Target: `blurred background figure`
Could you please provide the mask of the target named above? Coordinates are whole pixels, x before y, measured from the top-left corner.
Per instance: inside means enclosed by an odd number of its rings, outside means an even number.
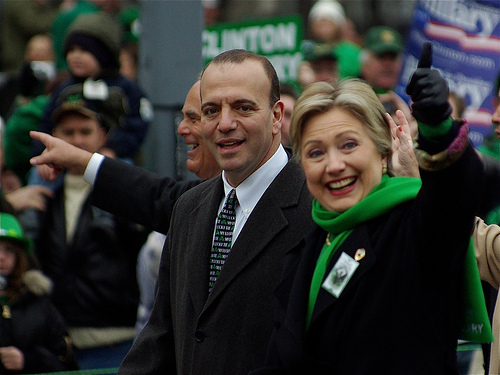
[[[28,43],[32,37],[38,34],[48,34],[58,11],[58,7],[62,0],[3,0],[1,6],[0,20],[1,50],[0,54],[1,58],[0,72],[12,72],[19,69],[25,60],[25,51]]]
[[[71,76],[58,87],[54,91],[46,108],[38,130],[43,132],[50,133],[54,125],[51,115],[54,109],[56,98],[63,89],[73,84],[83,83],[88,91],[97,98],[103,93],[105,93],[113,87],[118,87],[124,94],[126,112],[122,119],[122,123],[114,129],[107,139],[104,147],[100,152],[110,156],[125,159],[131,162],[138,157],[139,148],[146,135],[147,129],[152,116],[152,106],[136,82],[129,79],[120,73],[120,54],[122,38],[120,25],[106,12],[95,12],[95,13],[80,15],[69,28],[65,41],[64,50]],[[37,155],[43,151],[43,145],[38,142],[33,142],[32,155]]]
[[[332,44],[338,43],[342,38],[342,30],[346,20],[345,12],[343,7],[337,0],[318,0],[312,7],[308,16],[308,26],[309,38],[315,41]]]
[[[493,110],[494,110],[491,121],[492,121],[492,130],[491,134],[484,139],[483,145],[479,147],[479,151],[483,154],[488,155],[496,159],[500,159],[500,98],[500,74],[496,80],[493,90],[494,90],[493,101]]]
[[[46,84],[53,79],[56,75],[52,39],[49,35],[43,34],[37,34],[29,40],[26,50],[25,63],[23,67],[29,65],[32,74],[31,79],[27,82],[21,81],[20,94],[26,97],[31,98],[44,93]]]
[[[72,348],[62,317],[50,301],[48,297],[52,286],[51,281],[38,270],[33,269],[32,245],[29,239],[24,236],[21,225],[14,216],[4,213],[0,213],[0,301],[2,312],[0,319],[0,374],[42,373],[74,370],[78,369],[73,355]]]
[[[413,137],[416,137],[418,130],[418,126],[412,115],[408,105],[394,90],[399,80],[403,64],[403,58],[404,44],[402,35],[394,29],[384,26],[376,26],[367,30],[364,36],[364,47],[361,58],[362,62],[362,69],[360,77],[370,84],[379,97],[386,110],[393,118],[397,125],[400,122],[395,114],[398,109],[402,110],[409,122]]]
[[[48,102],[48,98],[45,94],[51,90],[51,84],[56,78],[52,38],[46,34],[37,34],[31,38],[26,46],[24,63],[17,71],[9,73],[9,77],[0,87],[0,95],[3,99],[0,103],[0,114],[5,120],[5,128],[2,139],[2,143],[5,168],[2,178],[10,174],[14,174],[20,183],[19,187],[26,185],[26,174],[31,167],[29,160],[32,141],[29,135],[29,130],[36,130],[41,119],[44,109]],[[22,194],[26,198],[26,192],[34,188],[19,190],[16,194]],[[3,188],[4,192],[13,191],[4,184]]]
[[[304,51],[304,61],[299,68],[299,82],[303,90],[312,83],[323,81],[335,85],[339,79],[338,68],[338,58],[335,52],[335,48],[331,45],[326,43],[311,43]]]
[[[90,200],[91,187],[83,179],[83,171],[68,170],[63,176],[62,186],[58,187],[49,201],[45,212],[37,212],[25,226],[35,241],[35,251],[42,269],[54,282],[53,302],[60,311],[68,325],[69,334],[76,348],[76,355],[80,368],[118,367],[133,342],[139,294],[136,277],[137,255],[148,234],[142,227],[116,217],[91,205]],[[110,87],[107,97],[98,99],[86,90],[84,84],[75,84],[65,88],[57,98],[52,116],[55,126],[52,132],[54,136],[62,139],[74,146],[92,153],[97,152],[105,143],[107,134],[121,124],[121,118],[125,113],[126,99],[121,89]]]
[[[115,16],[119,10],[120,4],[120,0],[70,0],[57,14],[53,22],[51,29],[51,33],[54,39],[54,48],[56,59],[56,69],[59,71],[67,69],[67,64],[65,50],[65,41],[69,28],[78,17],[84,14],[93,13],[103,11],[113,16]]]
[[[46,34],[37,34],[30,39],[26,46],[23,62],[18,69],[5,75],[4,80],[0,85],[0,93],[2,100],[0,103],[0,115],[7,121],[16,108],[26,103],[37,96],[43,94],[49,81],[55,77],[55,68],[52,38]]]
[[[37,96],[27,97],[23,97],[23,102],[19,101],[6,122],[3,142],[5,162],[5,167],[10,171],[16,174],[20,180],[22,185],[27,185],[27,176],[32,166],[29,161],[31,156],[32,139],[29,135],[30,130],[37,130],[44,113],[46,107],[50,100],[50,95],[53,89],[59,85],[62,81],[69,77],[64,71],[63,73],[58,73],[56,77],[45,85],[45,92]]]
[[[219,0],[202,0],[202,3],[204,11],[204,23],[207,27],[208,26],[218,23],[220,18],[221,10],[219,4]]]
[[[395,88],[398,82],[402,67],[403,61],[403,49],[404,51],[403,39],[400,33],[393,29],[385,26],[376,26],[371,28],[366,32],[364,42],[364,48],[362,56],[362,66],[361,77],[365,80],[373,87],[377,94],[385,93]]]
[[[487,153],[481,153],[488,179],[484,193],[483,203],[489,204],[496,203],[496,208],[490,211],[483,211],[476,220],[475,229],[473,235],[480,275],[483,282],[483,288],[494,333],[495,339],[491,345],[482,345],[485,373],[491,375],[500,373],[500,356],[499,331],[498,327],[500,316],[498,312],[500,307],[497,296],[499,285],[499,270],[498,253],[500,249],[498,242],[500,216],[498,206],[499,202],[498,195],[499,178],[500,174],[498,160],[499,156],[497,146],[489,148],[484,145],[479,149]],[[493,114],[491,120],[494,132],[487,141],[491,141],[494,135],[498,144],[498,136],[500,139],[500,73],[494,85],[493,102]]]
[[[337,0],[318,0],[310,9],[307,19],[307,25],[306,34],[309,39],[315,42],[329,44],[334,47],[334,52],[338,59],[339,65],[339,75],[340,79],[359,76],[361,67],[360,58],[361,47],[352,40],[359,40],[356,29],[353,23],[346,18],[345,12],[343,7]]]
[[[42,186],[35,185],[31,186],[23,186],[21,179],[12,171],[6,168],[5,159],[5,154],[3,145],[4,141],[4,125],[0,123],[0,212],[5,212],[17,216],[22,214],[26,209],[45,210],[46,206],[46,198],[52,196],[52,192],[48,189]]]
[[[139,11],[138,6],[133,4],[121,10],[118,16],[119,23],[122,29],[122,44],[119,57],[120,61],[120,73],[126,77],[133,81],[137,81],[138,56],[139,54],[138,44],[140,32]]]

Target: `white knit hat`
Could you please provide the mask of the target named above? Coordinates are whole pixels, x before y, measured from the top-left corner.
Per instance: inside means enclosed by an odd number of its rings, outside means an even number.
[[[309,22],[310,22],[322,19],[327,19],[339,25],[343,25],[346,19],[344,8],[338,1],[334,0],[318,0],[312,7],[309,13],[308,18]]]

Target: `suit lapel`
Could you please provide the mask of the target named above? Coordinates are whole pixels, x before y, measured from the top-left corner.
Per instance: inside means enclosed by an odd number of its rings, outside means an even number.
[[[264,250],[269,243],[288,223],[276,201],[263,196],[263,198],[255,208],[233,246],[229,255],[219,276],[209,299],[216,298],[228,285],[232,280],[238,276],[241,272],[258,254]],[[266,219],[265,214],[261,211],[268,211],[273,213],[273,220],[271,221]],[[268,207],[263,208],[264,205]]]
[[[188,235],[190,243],[186,250],[190,252],[186,255],[191,263],[188,280],[191,298],[197,314],[201,312],[208,298],[209,262],[215,224],[215,219],[220,202],[224,195],[222,179],[218,177],[214,184],[209,186],[203,193],[203,198],[193,211],[189,214],[190,228]]]
[[[217,297],[241,272],[257,256],[268,248],[268,244],[287,226],[288,222],[283,212],[286,207],[297,206],[304,183],[304,179],[298,177],[302,173],[299,166],[291,160],[284,168],[265,192],[257,204],[233,246],[208,300],[207,305]],[[282,187],[288,185],[286,189]]]
[[[299,362],[299,358],[306,355],[302,347],[304,340],[307,305],[312,275],[316,262],[317,257],[326,237],[326,232],[318,227],[287,254],[286,274],[284,274],[280,283],[275,290],[275,296],[278,302],[278,310],[284,314],[279,334],[275,339],[280,343],[277,346],[280,353],[280,357],[284,359],[284,362],[295,363]]]

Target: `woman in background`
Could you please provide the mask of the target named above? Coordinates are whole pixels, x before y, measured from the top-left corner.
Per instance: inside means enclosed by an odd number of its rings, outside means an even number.
[[[0,299],[1,305],[0,328],[0,374],[23,373],[40,373],[73,370],[77,369],[64,323],[59,313],[51,303],[47,296],[51,287],[51,282],[37,270],[30,270],[29,255],[31,248],[31,243],[24,235],[20,225],[16,218],[10,214],[0,213]]]

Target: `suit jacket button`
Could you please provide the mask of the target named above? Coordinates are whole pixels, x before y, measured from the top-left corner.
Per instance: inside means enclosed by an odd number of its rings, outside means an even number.
[[[195,338],[197,342],[203,342],[205,338],[205,333],[203,331],[197,330],[195,333]]]

